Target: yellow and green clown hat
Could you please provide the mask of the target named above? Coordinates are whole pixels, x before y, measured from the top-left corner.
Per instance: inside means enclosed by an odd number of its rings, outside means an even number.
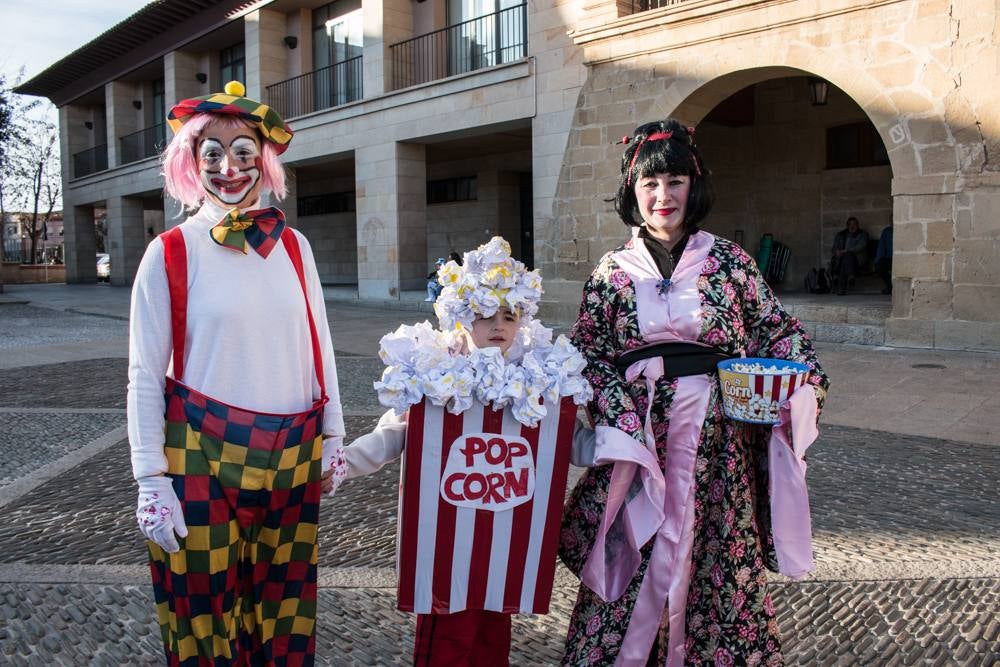
[[[278,113],[267,105],[245,97],[245,86],[237,81],[230,81],[225,87],[223,93],[214,93],[210,95],[185,99],[174,105],[167,116],[167,122],[174,133],[178,132],[185,122],[198,113],[208,113],[232,115],[249,120],[256,125],[265,140],[271,142],[279,155],[287,149],[293,135],[292,130],[287,126]]]

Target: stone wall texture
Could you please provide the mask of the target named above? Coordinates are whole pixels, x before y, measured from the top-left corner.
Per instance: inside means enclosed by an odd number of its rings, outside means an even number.
[[[992,0],[941,0],[881,1],[836,0],[829,2],[774,3],[762,2],[683,3],[626,17],[610,2],[585,9],[573,38],[583,52],[588,76],[578,97],[550,216],[536,222],[536,257],[549,281],[549,292],[562,298],[573,294],[603,254],[621,242],[625,231],[608,203],[602,201],[616,188],[622,148],[614,143],[640,123],[671,115],[696,125],[720,102],[748,85],[801,76],[821,76],[846,94],[874,125],[888,150],[891,170],[855,179],[868,184],[866,193],[848,187],[865,201],[874,227],[891,222],[895,226],[893,315],[886,324],[889,344],[951,348],[1000,349],[1000,160],[1000,115],[996,27],[998,8]],[[798,224],[814,228],[803,232],[819,235],[818,254],[828,247],[831,228],[841,223],[815,215],[837,199],[838,176],[825,176],[812,188],[831,194],[811,203]],[[801,128],[809,123],[801,117],[784,120]]]

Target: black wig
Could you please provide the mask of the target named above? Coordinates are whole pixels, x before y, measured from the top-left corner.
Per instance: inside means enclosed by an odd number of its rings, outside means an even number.
[[[621,171],[618,189],[614,197],[615,209],[625,224],[631,226],[640,226],[643,221],[639,215],[634,186],[639,179],[661,174],[683,175],[689,177],[691,182],[683,225],[684,231],[690,233],[698,229],[698,225],[710,212],[714,199],[710,173],[694,141],[693,130],[673,119],[669,118],[662,121],[644,124],[635,130],[622,157]],[[665,138],[646,140],[650,136],[659,133],[670,135]]]

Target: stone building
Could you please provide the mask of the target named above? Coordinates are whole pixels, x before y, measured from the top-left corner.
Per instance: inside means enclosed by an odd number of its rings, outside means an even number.
[[[716,177],[718,204],[706,227],[755,251],[759,237],[767,232],[792,250],[783,290],[798,289],[807,269],[828,262],[833,236],[853,214],[874,239],[887,224],[895,227],[893,294],[883,339],[891,345],[1000,350],[1000,117],[996,2],[982,0],[826,0],[822,2],[759,0],[556,0],[540,3],[427,0],[248,1],[168,0],[148,6],[20,87],[19,92],[49,96],[61,109],[68,275],[75,281],[94,280],[92,209],[106,205],[114,283],[130,282],[151,226],[156,232],[175,221],[175,206],[163,202],[154,149],[163,141],[165,106],[178,98],[215,92],[230,78],[245,79],[249,95],[278,107],[298,134],[285,156],[295,183],[285,208],[291,222],[310,236],[325,283],[356,285],[361,299],[386,300],[421,287],[435,256],[463,250],[499,232],[546,277],[548,314],[572,317],[583,281],[601,256],[628,236],[607,200],[615,188],[622,147],[615,142],[639,123],[672,115],[698,127],[696,136]]]

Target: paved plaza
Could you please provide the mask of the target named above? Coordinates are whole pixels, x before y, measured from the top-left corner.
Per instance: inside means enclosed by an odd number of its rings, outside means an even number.
[[[788,665],[1000,665],[1000,437],[996,422],[1000,407],[989,379],[1000,367],[998,355],[877,349],[824,344],[818,348],[834,383],[820,438],[809,451],[809,476],[818,569],[805,581],[793,582],[775,575],[772,583]],[[143,542],[134,522],[135,488],[129,464],[124,412],[127,341],[127,291],[108,287],[48,290],[16,287],[0,297],[0,596],[0,663],[18,665],[134,665],[163,663]],[[321,501],[318,662],[332,665],[408,665],[414,625],[412,616],[395,610],[394,547],[399,466],[393,465],[370,477],[346,483],[335,498]],[[349,440],[370,430],[381,411],[370,384],[382,370],[376,353],[378,337],[402,322],[422,321],[429,313],[329,302]],[[572,576],[560,567],[549,616],[515,616],[513,665],[557,665],[576,590]],[[965,396],[961,418],[948,406]]]

